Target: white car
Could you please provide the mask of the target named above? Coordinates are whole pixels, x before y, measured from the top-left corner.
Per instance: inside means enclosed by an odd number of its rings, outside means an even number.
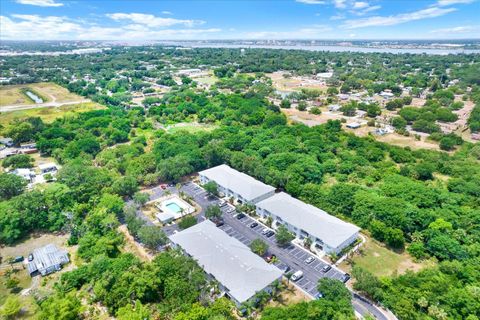
[[[296,271],[291,277],[291,280],[295,282],[297,281],[303,277],[303,272],[300,270]]]
[[[261,233],[263,234],[261,235],[266,235],[270,230],[271,229],[265,228],[264,228]]]
[[[309,264],[313,262],[314,260],[315,262],[315,258],[312,256],[308,257],[305,261],[306,264]]]

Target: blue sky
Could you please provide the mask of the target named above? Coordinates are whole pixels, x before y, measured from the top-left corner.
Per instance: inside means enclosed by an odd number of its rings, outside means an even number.
[[[0,0],[0,39],[29,40],[120,40],[205,39],[445,39],[480,38],[480,0],[411,0],[407,1],[391,0],[307,0],[249,1],[236,0],[216,1],[184,1],[84,0]]]

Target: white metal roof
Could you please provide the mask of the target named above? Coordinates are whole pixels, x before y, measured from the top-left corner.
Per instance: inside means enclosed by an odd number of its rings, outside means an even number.
[[[224,164],[199,172],[199,174],[204,176],[225,188],[229,189],[235,193],[241,195],[245,200],[249,201],[275,190],[275,188],[259,181]]]
[[[331,248],[336,248],[361,229],[354,225],[341,220],[333,216],[318,208],[298,200],[283,192],[281,192],[256,204],[259,208],[267,210],[289,224],[305,231],[309,234],[321,240]]]
[[[53,168],[57,168],[56,164],[52,162],[48,163],[40,164],[37,166],[42,170]]]
[[[225,232],[218,228],[211,221],[207,220],[171,236],[170,240],[181,247],[198,262],[206,272],[214,276],[216,280],[229,290],[229,294],[239,302],[241,303],[248,300],[257,292],[262,290],[274,281],[282,276],[282,272],[276,267],[265,262],[262,258],[255,254],[245,245],[236,239],[229,236]]]
[[[68,263],[69,259],[67,251],[58,249],[54,244],[47,244],[46,246],[39,248],[35,249],[32,254],[33,255],[33,259],[28,265],[29,272],[31,273],[38,270],[41,273],[47,272],[49,268],[53,268],[57,265],[62,265]]]

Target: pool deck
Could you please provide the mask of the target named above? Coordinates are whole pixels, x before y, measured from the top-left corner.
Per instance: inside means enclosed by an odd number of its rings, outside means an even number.
[[[191,214],[195,212],[195,207],[191,205],[184,200],[179,197],[177,194],[166,196],[161,198],[156,201],[156,206],[161,212],[157,213],[157,218],[162,222],[167,222],[179,219],[187,215]],[[173,206],[176,208],[171,208]]]

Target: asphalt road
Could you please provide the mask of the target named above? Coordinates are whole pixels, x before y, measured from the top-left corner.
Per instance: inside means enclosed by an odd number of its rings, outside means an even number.
[[[252,229],[250,226],[255,220],[247,215],[241,219],[237,219],[235,211],[229,212],[233,207],[229,205],[221,207],[225,224],[219,228],[248,246],[253,240],[259,238],[265,241],[269,245],[268,254],[275,254],[278,260],[275,265],[285,264],[289,266],[292,272],[299,270],[303,270],[304,276],[296,282],[292,282],[303,291],[314,299],[318,292],[316,287],[319,279],[324,277],[328,277],[341,280],[345,273],[333,266],[327,273],[322,272],[322,267],[326,265],[326,262],[316,257],[314,261],[309,264],[305,263],[306,258],[313,254],[296,245],[292,244],[284,248],[277,246],[274,235],[269,238],[261,234],[262,230],[267,227],[259,223],[260,224]],[[196,216],[199,222],[205,220],[204,213],[207,207],[218,203],[218,199],[214,198],[208,198],[205,190],[193,183],[190,182],[183,185],[179,190],[192,197],[197,204],[202,208],[201,212]],[[364,316],[369,314],[373,315],[378,319],[389,320],[380,310],[365,299],[357,294],[353,294],[352,299],[352,303],[355,311]],[[154,200],[160,198],[166,191],[158,187],[150,190],[153,191],[149,200]],[[172,224],[164,227],[163,229],[168,236],[180,230],[176,224]],[[171,193],[176,193],[177,189],[174,187],[168,187]],[[139,212],[143,220],[148,218]]]

